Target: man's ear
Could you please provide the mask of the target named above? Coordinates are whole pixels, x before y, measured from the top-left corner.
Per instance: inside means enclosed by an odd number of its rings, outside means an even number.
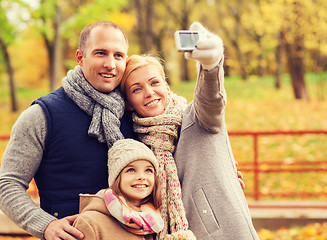
[[[83,54],[81,50],[79,49],[78,48],[75,55],[76,57],[76,61],[78,65],[83,66]]]
[[[126,109],[130,111],[134,111],[134,109],[132,105],[127,101],[126,102]]]

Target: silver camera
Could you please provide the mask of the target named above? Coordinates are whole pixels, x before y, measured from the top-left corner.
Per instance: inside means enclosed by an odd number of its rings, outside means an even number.
[[[174,36],[177,50],[181,52],[188,51],[192,51],[196,49],[196,44],[199,39],[204,39],[205,37],[205,33],[202,31],[181,30],[180,30],[175,32]]]

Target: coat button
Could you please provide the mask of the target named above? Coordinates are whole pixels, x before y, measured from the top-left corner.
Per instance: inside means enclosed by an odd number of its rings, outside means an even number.
[[[206,214],[207,212],[207,210],[205,208],[202,212],[204,213],[202,214]]]
[[[54,217],[58,217],[59,214],[56,212],[52,215],[54,215]]]

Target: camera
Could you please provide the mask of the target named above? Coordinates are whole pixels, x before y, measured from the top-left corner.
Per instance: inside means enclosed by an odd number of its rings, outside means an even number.
[[[196,44],[199,39],[204,39],[205,37],[205,33],[202,31],[196,31],[184,30],[180,30],[175,32],[174,36],[177,50],[181,52],[188,51],[192,51],[196,49]]]

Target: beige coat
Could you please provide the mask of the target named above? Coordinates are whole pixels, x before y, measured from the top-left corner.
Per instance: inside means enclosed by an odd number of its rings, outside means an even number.
[[[144,236],[136,235],[125,230],[117,220],[111,216],[106,207],[103,198],[99,196],[95,195],[80,195],[80,213],[73,225],[78,229],[83,232],[85,236],[84,240],[135,240],[153,240],[153,235],[148,235]]]

